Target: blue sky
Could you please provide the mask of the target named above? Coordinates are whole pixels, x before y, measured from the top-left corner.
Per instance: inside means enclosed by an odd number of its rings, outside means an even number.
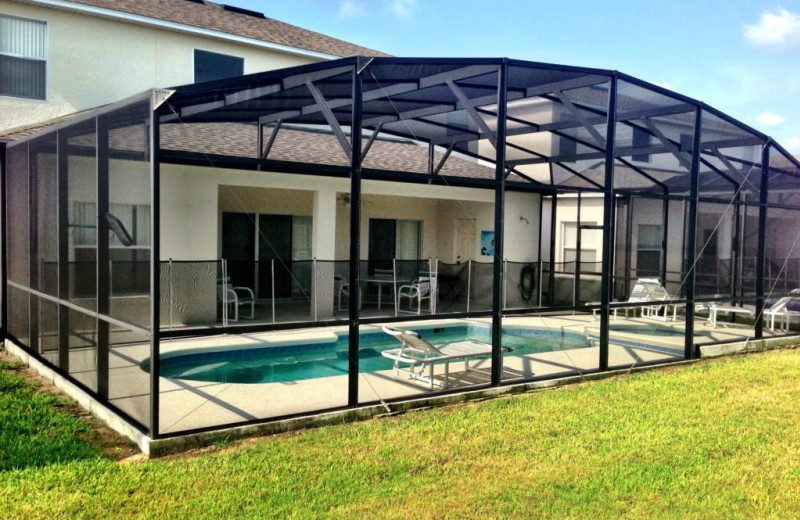
[[[547,62],[616,69],[704,101],[770,135],[794,153],[800,153],[800,0],[777,3],[758,0],[645,0],[556,0],[293,0],[286,2],[255,0],[223,0],[229,3],[264,12],[267,16],[399,56],[501,56]]]

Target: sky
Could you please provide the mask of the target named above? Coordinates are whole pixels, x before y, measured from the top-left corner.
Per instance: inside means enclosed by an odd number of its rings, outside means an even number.
[[[535,61],[618,70],[703,101],[771,136],[793,153],[800,153],[800,0],[783,1],[741,0],[549,0],[255,0],[215,0],[262,12],[267,16],[397,56],[412,57],[506,57]]]

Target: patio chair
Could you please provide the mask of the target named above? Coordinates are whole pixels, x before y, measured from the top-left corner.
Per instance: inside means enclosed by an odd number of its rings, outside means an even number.
[[[342,277],[338,275],[334,277],[334,290],[337,296],[337,305],[339,311],[349,309],[351,291],[350,290],[350,284],[344,281]],[[347,305],[343,305],[343,299],[346,299]],[[361,291],[359,288],[359,295],[361,295]],[[362,302],[362,297],[358,299]]]
[[[218,300],[224,305],[229,305],[233,304],[235,313],[234,319],[228,321],[238,322],[239,318],[239,307],[249,305],[250,307],[250,312],[249,316],[243,316],[243,318],[254,319],[254,313],[255,297],[251,288],[240,286],[236,287],[232,284],[230,278],[218,279]]]
[[[429,310],[433,311],[432,296],[432,285],[430,276],[420,276],[418,279],[413,281],[411,285],[404,285],[399,287],[397,291],[397,308],[398,312],[415,312],[420,316],[423,301],[428,300]],[[409,306],[408,310],[402,310],[401,303],[403,298],[407,298]],[[416,311],[413,310],[412,305],[416,299]]]
[[[399,378],[401,372],[407,374],[409,378],[423,382],[432,391],[437,384],[445,390],[449,385],[449,367],[450,361],[464,359],[464,371],[474,370],[469,365],[470,358],[475,357],[489,356],[492,352],[492,344],[469,340],[434,345],[424,339],[417,333],[384,326],[381,330],[397,339],[401,344],[401,348],[386,350],[381,353],[383,357],[394,360],[393,370],[395,378]],[[434,379],[434,365],[437,361],[443,363],[444,371],[442,382]],[[511,350],[504,347],[502,351],[507,352]]]
[[[790,318],[800,316],[800,288],[789,291],[791,295],[780,298],[767,309],[764,310],[764,316],[769,317],[770,321],[769,328],[771,331],[775,331],[775,320],[779,317],[783,318],[783,325],[781,330],[788,331],[789,327]]]

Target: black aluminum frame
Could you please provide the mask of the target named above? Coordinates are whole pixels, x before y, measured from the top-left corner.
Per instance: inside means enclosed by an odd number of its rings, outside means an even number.
[[[411,58],[369,58],[355,57],[176,88],[167,104],[158,107],[151,103],[148,152],[151,169],[150,331],[150,424],[145,426],[114,410],[153,438],[176,436],[159,432],[159,380],[160,340],[164,338],[255,332],[347,324],[349,331],[348,406],[312,412],[338,410],[373,404],[358,402],[359,325],[418,320],[417,315],[399,318],[361,318],[358,304],[350,305],[348,320],[236,326],[162,332],[160,325],[160,164],[173,164],[281,172],[293,174],[350,178],[350,287],[359,287],[361,180],[381,180],[494,190],[495,253],[491,310],[428,316],[424,319],[450,319],[456,317],[492,317],[492,364],[490,384],[473,387],[478,389],[521,382],[503,379],[502,322],[504,316],[570,311],[579,312],[600,311],[600,351],[597,371],[609,370],[610,313],[615,309],[632,305],[613,302],[616,201],[628,199],[627,219],[631,219],[636,198],[662,200],[662,278],[666,280],[669,201],[685,201],[689,208],[685,246],[686,298],[664,302],[686,304],[684,358],[689,359],[699,355],[693,338],[694,306],[696,302],[756,300],[755,338],[763,337],[765,237],[767,207],[800,210],[799,206],[768,203],[770,148],[787,157],[787,152],[767,136],[703,103],[616,71],[565,66],[506,59]],[[601,193],[603,197],[603,247],[600,304],[581,307],[549,306],[537,308],[511,309],[502,305],[505,192],[515,191],[539,194],[541,216],[544,197],[551,197],[549,295],[555,299],[555,228],[559,193]],[[737,262],[739,208],[759,207],[759,230],[756,296],[696,298],[697,210],[700,202],[732,204],[736,210]],[[508,131],[507,121],[520,122],[507,114],[509,102],[526,97],[525,90],[508,84],[510,67],[574,74],[573,79],[561,81],[563,85],[609,85],[605,111],[568,101],[557,87],[553,96],[541,85],[539,96],[562,101],[567,107],[593,114],[591,120],[584,115],[571,122],[543,125],[527,124],[527,131],[548,131],[594,151],[562,156],[538,154],[533,159],[506,160],[506,145],[526,151],[507,142],[507,137],[527,133],[520,130]],[[373,123],[373,134],[362,148],[362,135],[366,120],[395,116],[364,111],[365,96],[377,100],[383,87],[364,91],[366,73],[376,67],[444,67],[439,84],[449,86],[459,101],[447,104],[435,99],[419,100],[445,113],[463,109],[470,113],[479,130],[427,120],[421,122],[433,127],[463,134],[443,139],[383,128],[384,122]],[[677,193],[622,158],[641,153],[674,153],[674,143],[638,148],[616,147],[617,127],[647,128],[633,124],[635,118],[690,112],[694,114],[688,193]],[[759,201],[729,200],[700,193],[701,163],[722,179],[731,179],[708,161],[702,139],[703,113],[711,114],[749,136],[721,142],[711,147],[763,145]],[[113,408],[108,401],[109,323],[110,287],[107,261],[108,225],[102,217],[108,209],[108,176],[109,142],[105,116],[133,101],[126,100],[44,130],[58,133],[58,157],[63,158],[67,148],[61,130],[86,119],[95,118],[97,140],[98,294],[98,387],[96,392],[74,380],[83,390]],[[258,126],[257,157],[227,156],[162,149],[161,125],[178,120],[182,123],[253,120]],[[301,119],[309,114],[322,114],[350,160],[346,166],[291,162],[267,158],[284,120]],[[378,132],[427,143],[430,152],[427,174],[362,168],[362,163]],[[305,83],[312,95],[285,99],[291,102],[303,101],[308,104],[283,118],[270,114],[267,122],[257,109],[225,110],[249,99],[259,99]],[[684,104],[674,108],[622,114],[617,108],[618,84],[622,81]],[[465,156],[494,162],[494,178],[481,179],[441,174],[442,166],[453,151]],[[589,186],[540,183],[515,168],[527,164],[549,164],[552,178],[555,163],[585,181]],[[496,74],[496,87],[472,83],[463,87],[486,92],[482,99],[495,95],[497,110],[477,109],[456,83],[467,69],[481,72],[466,78]],[[7,266],[7,209],[0,217],[2,230],[2,337],[23,345],[8,332],[8,285]],[[655,190],[615,188],[615,163],[620,162],[654,183]],[[59,160],[59,260],[66,250],[65,209],[66,171]],[[326,99],[314,81],[329,79],[332,85],[342,81],[330,78],[349,74],[350,97]],[[562,164],[591,159],[603,161],[603,181],[593,180]],[[494,158],[456,147],[456,143],[488,138],[494,145]],[[7,208],[7,145],[0,143],[2,206]],[[434,79],[421,75],[398,82],[397,91],[421,89]],[[303,413],[197,429],[183,434],[307,415]],[[56,367],[33,351],[35,357],[69,378],[65,345],[60,348],[65,364]],[[584,127],[601,145],[563,131]],[[447,153],[438,165],[433,165],[433,146],[447,146]],[[30,219],[30,262],[35,262],[35,223]],[[489,129],[477,113],[497,118],[496,129]],[[793,170],[780,173],[799,178],[800,163],[789,158]],[[263,125],[276,124],[264,149]],[[539,222],[539,259],[541,263],[543,222]],[[29,210],[34,210],[35,194],[29,189]],[[59,302],[66,298],[65,286],[59,283]],[[593,129],[595,124],[605,124],[605,136]],[[33,136],[8,145],[26,144]],[[340,126],[350,126],[349,139]],[[624,260],[629,267],[630,250]],[[513,172],[520,180],[508,179]]]

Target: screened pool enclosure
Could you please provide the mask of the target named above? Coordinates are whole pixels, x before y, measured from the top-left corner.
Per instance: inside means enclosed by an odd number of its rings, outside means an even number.
[[[617,72],[502,59],[350,58],[150,92],[59,121],[3,145],[3,321],[5,335],[153,438],[524,382],[697,357],[699,346],[797,334],[800,309],[800,163],[767,136],[698,101]],[[420,357],[391,358],[402,344],[382,326],[413,330],[437,348]],[[453,345],[474,344],[478,350],[453,354]]]

